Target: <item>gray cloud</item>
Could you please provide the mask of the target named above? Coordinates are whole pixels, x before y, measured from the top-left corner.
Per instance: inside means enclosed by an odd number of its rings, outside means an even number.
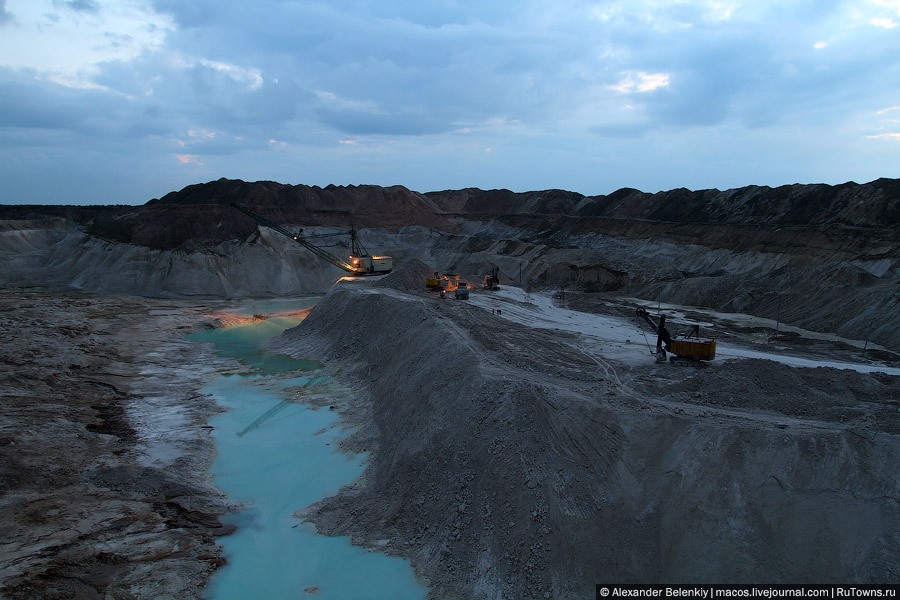
[[[100,7],[96,0],[53,0],[53,4],[58,8],[67,8],[77,12],[92,13],[97,13],[100,11]]]
[[[322,109],[317,112],[324,123],[344,133],[352,135],[424,135],[442,133],[452,129],[447,123],[436,120],[422,114],[402,113],[387,114],[349,110],[338,110]]]
[[[895,30],[866,22],[844,23],[858,5],[847,0],[802,0],[789,5],[748,3],[725,15],[724,4],[635,1],[492,2],[487,6],[456,2],[410,3],[398,0],[344,0],[338,3],[211,0],[155,0],[153,7],[168,17],[147,23],[163,41],[137,52],[94,62],[68,78],[35,69],[0,69],[0,145],[12,152],[25,143],[46,148],[81,147],[98,154],[132,148],[173,170],[173,182],[186,175],[239,176],[232,167],[278,181],[296,178],[293,163],[317,164],[316,173],[340,174],[342,167],[404,183],[394,164],[413,165],[426,147],[436,162],[416,169],[417,180],[453,187],[439,166],[465,155],[474,158],[454,173],[459,188],[497,176],[491,187],[518,188],[517,181],[598,193],[623,173],[637,177],[647,170],[624,163],[654,156],[661,136],[691,144],[668,143],[682,167],[655,172],[653,184],[668,178],[676,188],[682,173],[701,171],[706,161],[694,148],[722,145],[717,155],[729,156],[728,144],[784,143],[785,130],[799,141],[826,136],[834,143],[851,127],[857,141],[870,132],[891,132],[891,120],[876,113],[900,103],[890,82],[900,80],[900,42]],[[872,142],[872,174],[891,177],[886,165],[900,161],[900,145],[887,136]],[[43,0],[57,7],[94,15],[89,19],[57,13],[86,27],[105,16],[96,0]],[[820,168],[830,160],[826,157],[797,167],[796,181],[821,173],[847,172],[846,179],[866,180],[865,173]],[[110,27],[101,31],[105,47],[131,49],[140,30],[117,31]],[[727,187],[744,165],[725,166],[715,172],[729,173],[730,181],[709,180],[708,187]],[[13,19],[0,0],[0,21]],[[358,141],[349,163],[346,141]],[[532,155],[539,166],[522,169]],[[620,183],[642,188],[641,180]],[[17,173],[2,171],[5,182]],[[557,179],[564,172],[572,184]]]
[[[649,123],[612,123],[609,124],[590,126],[589,131],[602,137],[627,139],[640,138],[654,129]]]
[[[106,96],[102,93],[64,88],[36,79],[33,73],[0,69],[0,142],[4,139],[3,133],[11,129],[73,132],[82,129],[88,122],[105,114],[102,105],[106,104]]]

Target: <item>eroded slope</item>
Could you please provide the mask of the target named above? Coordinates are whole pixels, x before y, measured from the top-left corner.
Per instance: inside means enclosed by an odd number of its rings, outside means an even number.
[[[442,300],[414,291],[399,273],[380,286],[358,283],[338,284],[299,327],[284,334],[277,347],[299,355],[322,357],[331,370],[350,383],[355,395],[335,403],[359,428],[347,447],[373,451],[362,482],[315,506],[307,515],[326,533],[343,534],[412,558],[415,568],[433,582],[435,597],[468,598],[535,597],[589,597],[597,581],[666,581],[697,582],[896,581],[900,511],[894,466],[899,458],[896,380],[825,369],[814,370],[818,389],[808,390],[807,374],[784,378],[786,368],[763,361],[733,362],[674,377],[668,366],[629,367],[583,348],[578,336],[516,325],[465,302]],[[853,390],[852,407],[817,402],[822,385]],[[783,387],[776,403],[768,400],[761,379]]]
[[[202,367],[190,365],[197,362],[199,350],[183,338],[185,322],[199,322],[198,314],[189,307],[133,298],[36,289],[0,291],[0,322],[4,337],[0,358],[0,583],[2,598],[125,598],[200,597],[209,575],[224,562],[213,536],[224,532],[218,518],[228,508],[206,474],[214,453],[204,425],[215,404],[200,393]]]

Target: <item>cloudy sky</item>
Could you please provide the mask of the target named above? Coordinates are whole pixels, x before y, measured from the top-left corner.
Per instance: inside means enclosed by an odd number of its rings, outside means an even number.
[[[652,192],[680,187],[724,189],[754,184],[866,182],[881,177],[900,177],[900,0],[417,0],[0,0],[0,203],[141,203],[187,185],[223,177],[311,184],[401,184],[418,191],[480,187],[521,191],[558,188],[594,195],[629,186]]]

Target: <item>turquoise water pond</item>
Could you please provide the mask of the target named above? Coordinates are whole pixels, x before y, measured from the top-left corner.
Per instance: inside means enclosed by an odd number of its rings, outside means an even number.
[[[220,374],[205,387],[227,411],[210,418],[218,454],[211,470],[216,484],[234,502],[244,503],[244,508],[223,518],[223,522],[237,526],[235,533],[218,539],[228,563],[212,577],[205,594],[210,600],[304,598],[341,600],[370,599],[423,600],[428,590],[416,581],[408,561],[352,546],[347,538],[316,535],[313,526],[293,516],[297,510],[333,493],[362,474],[365,456],[350,456],[337,450],[342,431],[333,412],[293,401],[300,393],[327,393],[329,379],[318,370],[319,364],[264,351],[260,347],[266,340],[299,323],[301,318],[276,317],[250,324],[191,334],[190,339],[212,343],[217,353],[237,360],[248,369],[244,374]],[[246,314],[272,309],[255,306]],[[296,303],[287,308],[300,308],[305,305]]]

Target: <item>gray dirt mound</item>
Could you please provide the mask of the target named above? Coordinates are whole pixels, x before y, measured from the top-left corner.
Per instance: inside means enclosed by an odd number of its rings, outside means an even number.
[[[424,290],[425,279],[433,273],[434,269],[417,259],[406,259],[398,262],[395,266],[392,272],[382,278],[374,284],[377,287],[382,287],[405,291],[417,291]]]
[[[337,405],[358,428],[348,447],[372,451],[364,478],[303,512],[323,533],[353,536],[354,541],[408,557],[430,584],[435,598],[592,598],[595,582],[712,582],[895,581],[900,532],[895,467],[900,457],[896,436],[864,429],[864,421],[852,427],[769,415],[766,411],[671,404],[667,387],[641,392],[629,387],[630,369],[610,361],[592,362],[577,348],[577,337],[498,322],[494,315],[468,304],[358,285],[337,285],[300,326],[285,333],[276,344],[280,350],[323,360],[354,392]],[[757,394],[752,366],[732,369],[736,384],[726,389],[736,399]],[[807,394],[802,380],[784,382],[803,403],[818,398]],[[859,386],[857,401],[879,391]],[[787,393],[778,402],[793,402]]]
[[[771,414],[806,418],[839,423],[862,423],[874,430],[900,435],[900,379],[884,374],[867,375],[848,370],[820,367],[815,369],[797,368],[765,360],[750,359],[728,362],[709,369],[661,370],[659,377],[646,391],[660,395],[664,394],[673,400],[695,404],[750,410],[762,410]],[[685,375],[689,375],[681,381],[673,382],[667,378]]]

